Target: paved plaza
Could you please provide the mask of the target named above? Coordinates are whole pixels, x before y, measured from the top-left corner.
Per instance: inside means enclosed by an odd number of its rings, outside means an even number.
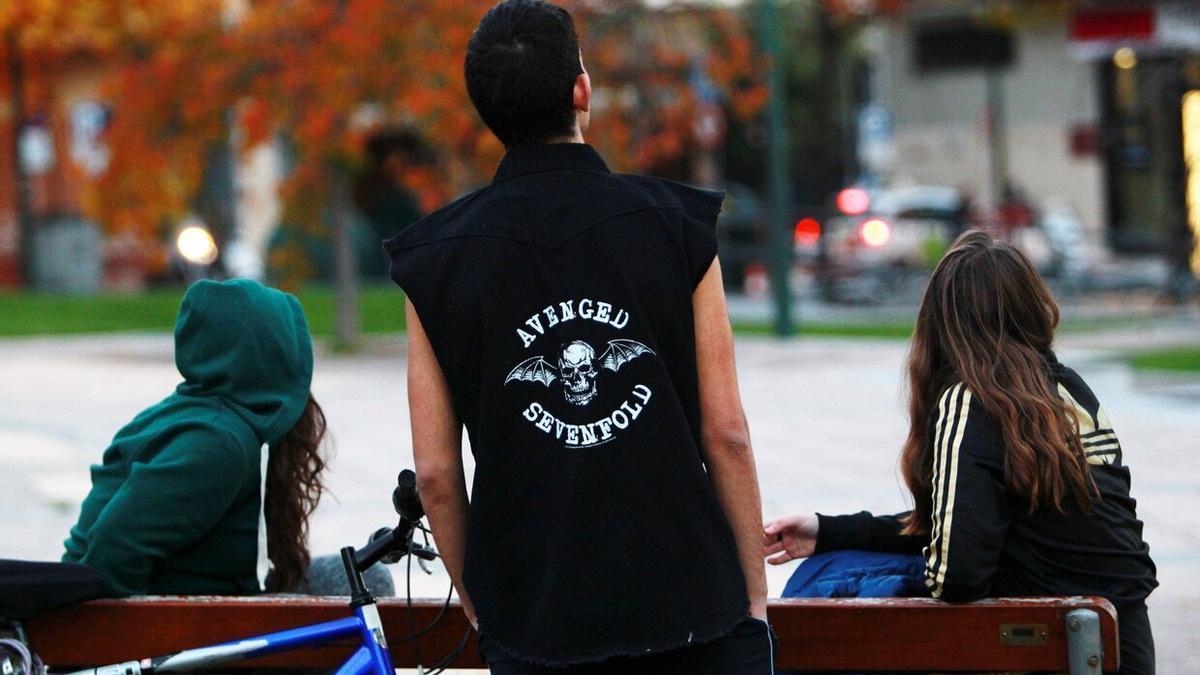
[[[755,447],[767,517],[798,511],[847,512],[865,508],[879,512],[902,510],[905,497],[896,471],[898,450],[905,431],[901,375],[906,343],[895,340],[802,339],[783,342],[762,338],[738,338],[738,369]],[[56,559],[89,485],[88,465],[97,461],[115,430],[141,409],[167,394],[177,382],[169,335],[0,340],[0,558]],[[1200,672],[1200,580],[1200,387],[1194,379],[1135,374],[1105,348],[1135,346],[1154,338],[1134,331],[1111,336],[1079,335],[1064,338],[1059,357],[1084,375],[1100,398],[1121,439],[1133,476],[1133,489],[1162,585],[1149,601],[1162,673]],[[314,517],[311,541],[314,553],[332,553],[345,544],[360,544],[373,529],[394,522],[389,496],[398,470],[412,465],[404,378],[405,362],[402,337],[377,340],[364,352],[353,356],[319,354],[313,390],[327,412],[335,444],[328,484],[331,490]],[[413,594],[428,597],[446,593],[448,580],[440,568],[428,577],[414,568]],[[781,590],[794,564],[769,570],[772,594]],[[394,570],[399,592],[404,593],[403,567]]]

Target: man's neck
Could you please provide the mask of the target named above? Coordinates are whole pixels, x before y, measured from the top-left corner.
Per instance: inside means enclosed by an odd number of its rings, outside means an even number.
[[[571,144],[587,144],[582,134],[578,129],[572,134],[550,139],[534,145],[548,145]]]
[[[580,130],[577,127],[572,134],[548,141],[547,144],[573,143],[580,144],[585,144],[586,142]]]

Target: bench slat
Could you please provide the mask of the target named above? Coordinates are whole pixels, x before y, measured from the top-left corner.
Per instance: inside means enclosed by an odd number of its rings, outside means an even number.
[[[999,599],[954,605],[926,599],[837,599],[771,600],[770,615],[780,641],[778,667],[807,670],[872,669],[963,671],[996,670],[1067,670],[1065,614],[1076,609],[1092,609],[1100,618],[1106,670],[1117,669],[1117,613],[1104,598],[1087,598]],[[347,599],[297,596],[243,598],[219,597],[168,597],[94,601],[44,614],[26,625],[34,648],[49,665],[91,666],[134,660],[347,616]],[[397,667],[415,667],[418,662],[411,643],[401,642],[410,632],[410,617],[403,599],[382,599],[378,605]],[[429,667],[455,648],[468,626],[458,606],[453,606],[437,626],[420,640],[421,664]],[[302,650],[235,664],[256,667],[333,668],[349,655],[348,647]],[[1000,637],[1003,624],[1045,624],[1046,642],[1040,645],[1004,645]],[[417,629],[427,626],[441,610],[440,601],[420,600],[413,605]],[[454,667],[483,668],[473,635]]]
[[[1117,636],[1116,613],[1111,604],[1101,598],[1059,598],[1051,599],[1006,599],[954,605],[927,599],[773,600],[769,612],[780,640],[778,666],[806,670],[884,669],[903,670],[971,671],[1068,670],[1065,616],[1074,609],[1093,609],[1100,617],[1105,669],[1117,669]],[[1001,639],[1002,624],[1045,624],[1047,633],[1044,645],[1004,645]]]
[[[31,645],[47,664],[90,666],[134,660],[347,617],[348,598],[295,596],[242,598],[193,596],[91,601],[78,606],[47,613],[26,623]],[[330,668],[340,665],[353,650],[349,647],[328,647],[317,649],[302,649],[232,664],[224,667]],[[418,664],[412,645],[401,640],[410,633],[410,614],[403,600],[381,599],[378,606],[396,667],[414,667]],[[469,625],[456,605],[451,607],[436,627],[420,639],[422,662],[428,668],[456,648]],[[442,603],[423,599],[412,604],[418,631],[431,623],[442,609]],[[484,667],[473,637],[462,656],[454,663],[456,667]]]

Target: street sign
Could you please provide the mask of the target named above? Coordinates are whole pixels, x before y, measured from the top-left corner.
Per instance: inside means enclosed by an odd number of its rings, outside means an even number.
[[[712,103],[703,103],[698,106],[693,118],[692,129],[693,137],[699,147],[704,150],[713,150],[721,144],[725,137],[727,125],[724,112],[719,105]]]

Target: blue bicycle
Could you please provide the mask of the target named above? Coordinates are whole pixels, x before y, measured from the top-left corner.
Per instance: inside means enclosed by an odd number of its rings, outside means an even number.
[[[398,484],[393,493],[393,504],[400,519],[397,527],[380,529],[360,551],[351,546],[341,549],[341,558],[351,591],[350,608],[353,615],[341,619],[183,651],[151,658],[78,671],[68,675],[133,675],[189,671],[335,641],[358,638],[360,646],[336,672],[340,675],[395,675],[376,600],[364,585],[362,572],[378,562],[393,563],[408,555],[423,563],[438,556],[431,547],[414,541],[414,532],[429,532],[420,522],[425,514],[416,489],[415,474],[406,469],[398,476]],[[469,631],[457,649],[428,673],[442,672],[460,653],[469,639]],[[427,628],[404,639],[418,639]],[[442,613],[449,605],[449,596]]]

